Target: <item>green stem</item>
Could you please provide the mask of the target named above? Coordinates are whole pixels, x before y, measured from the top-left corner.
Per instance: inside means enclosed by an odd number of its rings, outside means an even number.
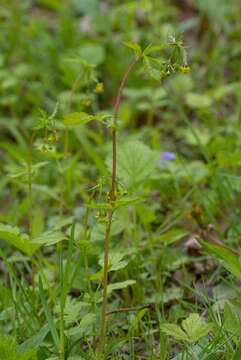
[[[111,208],[108,213],[108,221],[106,229],[105,241],[104,250],[104,267],[103,290],[103,294],[102,313],[100,335],[98,347],[97,358],[98,360],[101,358],[104,341],[105,324],[106,316],[107,291],[108,279],[108,253],[110,233],[111,226],[114,209],[115,208]],[[112,168],[112,185],[110,195],[110,203],[113,205],[115,198],[116,169],[116,128],[118,116],[120,102],[122,91],[124,87],[125,83],[130,72],[135,65],[140,59],[138,56],[131,64],[128,69],[122,80],[117,96],[115,104],[115,108],[113,125],[112,136],[112,153],[113,157]]]
[[[32,166],[31,168],[32,162],[32,154],[33,142],[36,134],[35,130],[32,134],[30,141],[29,147],[28,158],[28,186],[29,206],[29,231],[30,239],[32,239],[33,231],[33,208],[32,189]],[[31,274],[32,280],[33,296],[35,299],[35,289],[34,270],[34,263],[31,257],[32,271],[32,276]]]
[[[60,186],[60,190],[59,211],[59,218],[61,219],[63,215],[63,207],[64,197],[65,177],[65,169],[68,150],[69,136],[69,128],[67,125],[65,128],[64,154],[63,161],[63,170],[61,178]],[[82,76],[82,72],[81,72],[76,79],[72,87],[69,98],[67,108],[67,114],[69,114],[71,109],[73,95]],[[60,249],[60,245],[61,244],[57,243],[57,250],[56,263],[54,273],[54,279],[56,279],[57,275],[58,261]]]
[[[82,75],[82,72],[81,72],[76,79],[72,87],[67,107],[67,114],[69,114],[71,109],[72,104],[72,100],[73,96],[78,84],[81,79]],[[61,179],[61,190],[60,194],[59,213],[59,217],[61,218],[63,214],[63,208],[64,192],[65,178],[64,180],[65,172],[64,170],[63,171],[63,173]],[[66,163],[68,149],[69,137],[69,126],[66,126],[65,129],[65,135],[64,150],[63,165],[63,170],[65,167]]]

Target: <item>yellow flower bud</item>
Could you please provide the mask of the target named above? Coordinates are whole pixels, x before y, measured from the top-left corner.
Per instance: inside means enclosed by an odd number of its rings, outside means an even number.
[[[93,93],[99,94],[103,92],[104,88],[104,86],[102,82],[100,83],[98,83],[96,87],[93,91],[95,92]]]

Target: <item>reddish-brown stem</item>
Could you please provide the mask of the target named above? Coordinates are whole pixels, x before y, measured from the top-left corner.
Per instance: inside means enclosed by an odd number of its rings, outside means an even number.
[[[102,315],[101,322],[100,337],[98,347],[97,358],[98,360],[101,358],[102,350],[104,343],[105,322],[106,316],[107,291],[108,279],[108,253],[110,233],[111,226],[113,213],[115,208],[109,209],[108,217],[108,221],[106,229],[104,251],[104,267],[103,288],[103,292]],[[112,135],[112,152],[113,156],[112,177],[112,184],[110,196],[110,203],[113,205],[115,198],[116,169],[116,127],[118,118],[118,114],[121,96],[125,83],[130,72],[137,62],[139,61],[140,57],[137,57],[131,64],[123,78],[116,98],[115,105],[114,117]]]
[[[122,308],[113,310],[106,313],[106,315],[109,315],[121,312],[126,312],[137,311],[147,308],[151,308],[152,305],[151,304],[147,304],[145,305],[144,305],[136,307]]]

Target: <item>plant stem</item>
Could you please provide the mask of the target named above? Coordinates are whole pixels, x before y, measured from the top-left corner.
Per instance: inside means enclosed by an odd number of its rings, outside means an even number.
[[[61,179],[60,191],[59,214],[59,218],[61,219],[63,215],[63,204],[64,198],[65,176],[65,169],[68,150],[69,134],[69,126],[66,126],[65,131],[64,151],[63,164],[63,171]],[[63,360],[65,359],[65,345],[64,326],[65,328],[64,319],[64,308],[61,307],[60,320],[60,341],[61,345],[60,354],[60,359]],[[68,102],[67,109],[67,114],[69,114],[71,109],[73,95],[80,80],[82,76],[82,72],[81,72],[76,79],[72,87]],[[55,278],[57,273],[59,254],[61,258],[60,264],[62,268],[62,255],[63,250],[62,245],[63,244],[57,243],[57,254],[55,272]],[[60,280],[62,284],[63,278],[62,273],[61,275],[61,279]]]
[[[68,102],[67,109],[67,114],[69,114],[71,110],[72,101],[73,95],[82,76],[82,72],[81,72],[76,79],[72,87]],[[59,213],[59,217],[61,218],[63,214],[63,208],[64,192],[65,178],[64,180],[65,171],[63,171],[63,174],[61,178],[61,190],[60,194]],[[65,129],[65,134],[64,151],[63,164],[63,168],[65,168],[67,156],[68,149],[69,135],[69,126],[66,126]]]
[[[28,193],[29,199],[29,231],[30,239],[32,239],[33,233],[33,209],[32,190],[32,170],[31,166],[32,160],[32,150],[34,138],[37,132],[33,131],[30,141],[29,147],[28,158],[28,189],[29,195]],[[32,258],[31,256],[32,272],[32,280],[33,296],[35,299],[35,289],[34,270],[34,263]]]
[[[29,230],[30,238],[32,238],[32,234],[33,228],[32,230],[33,218],[33,210],[32,191],[32,172],[31,165],[32,149],[34,138],[36,133],[35,130],[32,134],[30,141],[29,147],[28,160],[28,181],[29,199]]]
[[[105,322],[106,316],[107,291],[108,279],[108,253],[110,232],[112,220],[114,209],[114,207],[108,211],[108,221],[106,229],[104,251],[104,269],[103,288],[103,292],[102,315],[101,322],[100,337],[98,347],[97,358],[98,360],[101,358],[102,350],[104,343]],[[114,119],[113,123],[112,138],[112,153],[113,157],[112,168],[112,185],[110,195],[110,203],[113,205],[115,198],[116,169],[116,128],[118,116],[120,101],[123,89],[128,76],[130,72],[135,65],[140,59],[138,56],[131,64],[128,69],[122,80],[117,96],[115,104]]]

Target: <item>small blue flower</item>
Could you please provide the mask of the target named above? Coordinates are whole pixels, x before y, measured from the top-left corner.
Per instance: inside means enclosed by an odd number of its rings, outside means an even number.
[[[175,159],[176,158],[176,154],[172,152],[166,151],[164,151],[162,155],[162,157],[158,162],[160,166],[163,166],[164,165],[164,161],[171,161]]]

